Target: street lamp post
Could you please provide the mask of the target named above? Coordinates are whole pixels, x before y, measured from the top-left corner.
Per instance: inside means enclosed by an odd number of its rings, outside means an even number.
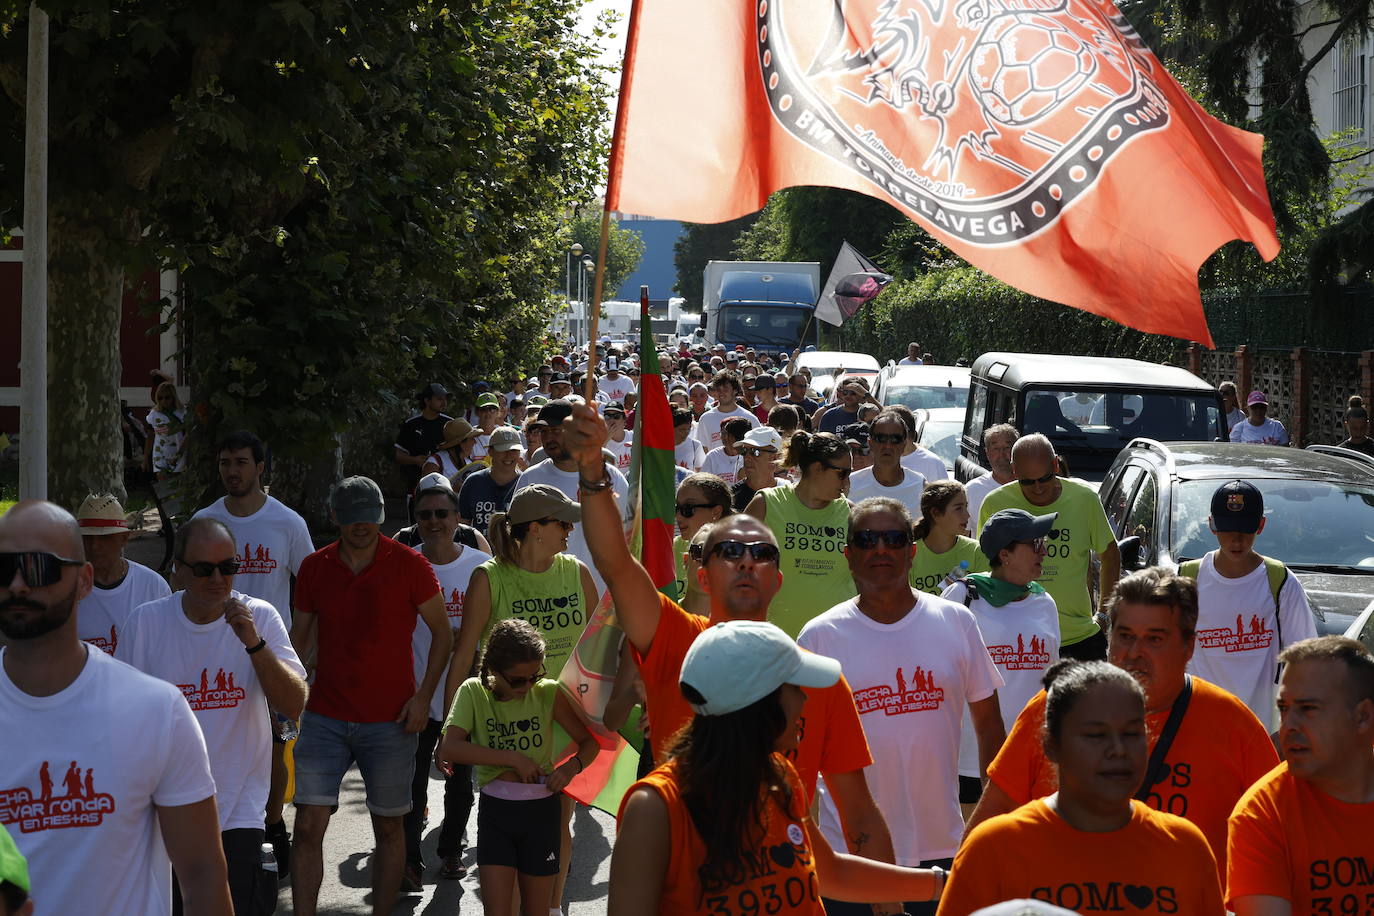
[[[594,363],[595,347],[595,342],[591,340],[590,330],[591,326],[591,314],[592,304],[588,301],[591,290],[592,275],[595,270],[595,261],[588,255],[582,260],[583,274],[583,285],[584,293],[583,298],[585,313],[588,349],[591,354],[590,360]]]
[[[579,243],[575,242],[570,246],[569,252],[565,253],[565,299],[569,304],[570,309],[573,298],[572,275],[572,261],[575,258],[580,260],[583,250],[583,246]]]

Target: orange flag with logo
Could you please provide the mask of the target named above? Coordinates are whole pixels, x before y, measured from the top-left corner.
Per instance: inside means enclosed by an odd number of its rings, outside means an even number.
[[[843,187],[889,201],[975,266],[1029,293],[1107,317],[1140,330],[1211,343],[1198,292],[1197,269],[1212,252],[1231,239],[1249,240],[1267,261],[1279,248],[1261,164],[1262,137],[1224,124],[1206,114],[1171,77],[1111,2],[1092,0],[637,0],[631,19],[606,205],[628,213],[715,223],[758,210],[777,189],[801,184]]]

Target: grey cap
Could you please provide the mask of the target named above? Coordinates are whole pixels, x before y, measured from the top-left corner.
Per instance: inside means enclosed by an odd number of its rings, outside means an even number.
[[[580,504],[573,501],[555,487],[544,484],[535,484],[516,490],[507,513],[509,521],[514,525],[546,518],[552,518],[571,523],[581,522]]]
[[[1001,550],[1016,542],[1032,540],[1044,536],[1052,530],[1058,513],[1034,516],[1024,510],[1012,508],[999,511],[991,516],[984,525],[979,538],[980,549],[991,560],[996,558]]]
[[[381,524],[385,519],[385,507],[383,494],[379,486],[369,478],[361,476],[347,477],[337,485],[331,495],[330,503],[337,525],[342,526],[364,523]]]
[[[523,444],[518,430],[509,426],[502,426],[496,428],[490,435],[488,446],[489,452],[496,452],[513,450],[522,448]]]

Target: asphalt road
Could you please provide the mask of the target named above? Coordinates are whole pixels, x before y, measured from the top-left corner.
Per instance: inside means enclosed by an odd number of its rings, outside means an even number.
[[[324,844],[324,877],[319,900],[319,914],[370,914],[371,856],[373,841],[360,775],[355,767],[346,776],[341,790],[339,810],[331,820]],[[443,783],[432,777],[429,784],[432,820],[424,832],[423,847],[426,863],[423,894],[402,895],[395,910],[396,914],[426,914],[432,916],[482,913],[482,906],[474,856],[476,820],[476,805],[469,821],[469,849],[464,859],[469,874],[460,880],[447,880],[439,877],[439,860],[435,850],[439,828],[438,817],[443,811]],[[564,912],[570,916],[590,916],[606,912],[610,852],[615,833],[614,819],[600,811],[579,805],[573,820],[573,861],[565,891]],[[278,900],[278,914],[291,913],[291,891],[289,879],[283,883]],[[288,825],[295,815],[288,805]]]

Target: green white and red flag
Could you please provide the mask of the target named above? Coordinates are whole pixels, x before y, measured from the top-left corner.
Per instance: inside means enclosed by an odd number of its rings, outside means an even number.
[[[673,556],[675,474],[672,418],[656,349],[653,344],[647,287],[641,287],[641,331],[639,396],[629,478],[630,519],[625,533],[634,552],[659,590],[673,586],[675,578]],[[618,670],[623,636],[609,592],[604,594],[560,676],[560,683],[580,704],[602,749],[598,756],[565,790],[572,798],[616,815],[622,798],[636,779],[640,753],[621,734],[609,731],[602,723]]]

